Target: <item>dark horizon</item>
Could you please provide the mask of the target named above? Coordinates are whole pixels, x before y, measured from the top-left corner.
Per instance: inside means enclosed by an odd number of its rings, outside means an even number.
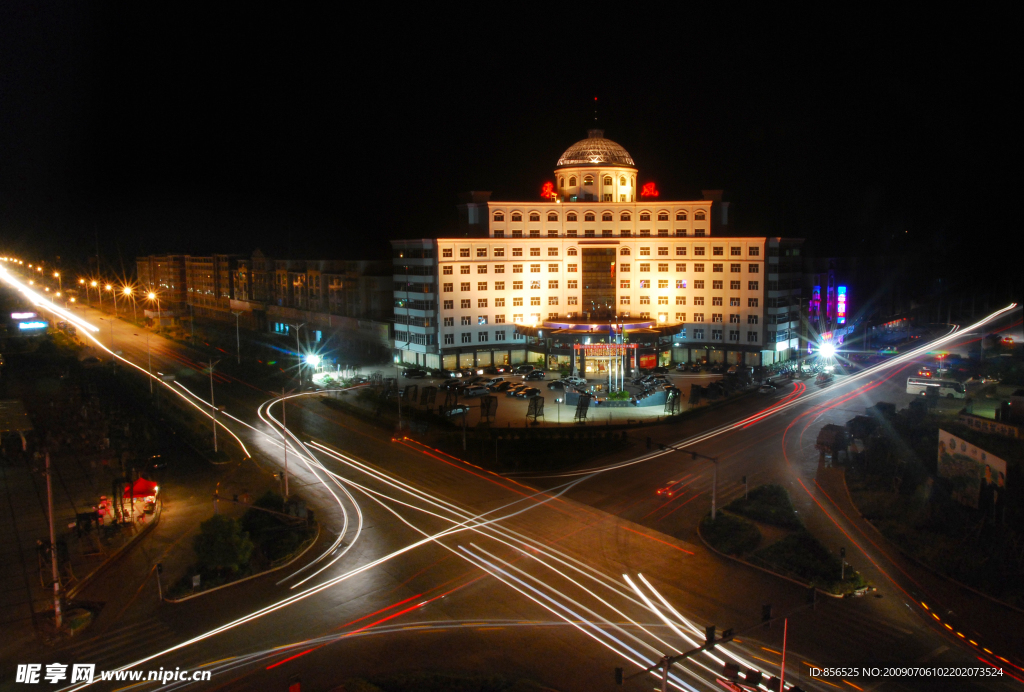
[[[735,25],[727,38],[694,36],[680,51],[652,52],[644,64],[606,60],[600,77],[547,78],[543,65],[434,36],[371,47],[331,40],[336,24],[295,17],[269,23],[223,16],[163,16],[149,9],[39,8],[5,8],[1,40],[6,76],[0,147],[5,163],[0,174],[0,244],[6,250],[81,262],[97,248],[110,266],[150,253],[250,253],[257,248],[274,257],[371,259],[387,255],[387,239],[438,236],[456,228],[458,195],[469,190],[491,190],[495,200],[536,200],[560,153],[592,127],[595,95],[599,127],[632,154],[643,182],[656,182],[663,199],[699,199],[701,189],[725,189],[736,234],[804,237],[810,254],[821,256],[899,255],[918,258],[938,275],[1010,265],[1008,256],[976,258],[973,248],[994,246],[1005,234],[999,206],[1005,169],[989,160],[1000,155],[1001,134],[985,102],[1000,76],[978,70],[997,50],[978,47],[968,58],[886,32],[836,34],[784,33],[766,37],[758,28]],[[800,50],[782,51],[783,37],[800,41]]]

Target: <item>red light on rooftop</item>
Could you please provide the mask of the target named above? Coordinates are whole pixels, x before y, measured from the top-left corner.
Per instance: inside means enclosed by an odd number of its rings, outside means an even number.
[[[658,197],[660,194],[656,187],[654,182],[648,182],[643,185],[641,192],[641,197]]]
[[[541,196],[542,198],[549,199],[553,198],[555,195],[553,182],[545,182],[542,187]]]

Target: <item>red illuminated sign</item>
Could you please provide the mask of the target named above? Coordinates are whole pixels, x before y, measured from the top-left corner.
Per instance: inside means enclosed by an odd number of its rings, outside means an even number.
[[[589,357],[604,356],[615,356],[628,355],[631,351],[636,349],[637,344],[574,344],[573,348],[577,351],[583,351],[585,356]]]
[[[641,369],[654,369],[657,365],[657,358],[656,354],[641,354],[639,360],[640,361],[639,365]]]
[[[553,182],[545,182],[542,187],[541,196],[543,198],[550,199],[555,196],[554,187]]]
[[[658,197],[660,193],[657,189],[654,182],[645,183],[642,187],[641,197]]]

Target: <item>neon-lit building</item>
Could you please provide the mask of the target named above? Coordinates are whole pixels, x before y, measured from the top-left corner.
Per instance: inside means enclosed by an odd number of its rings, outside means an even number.
[[[556,162],[553,183],[541,186],[537,201],[486,201],[486,236],[393,241],[396,361],[428,367],[450,369],[540,361],[547,367],[602,374],[613,356],[588,355],[578,347],[621,342],[636,346],[616,355],[632,368],[700,361],[755,365],[783,359],[797,346],[801,277],[799,239],[712,235],[728,228],[728,203],[721,201],[721,191],[705,191],[702,200],[662,200],[654,184],[641,180],[634,160],[622,146],[591,129],[586,138],[570,146]]]

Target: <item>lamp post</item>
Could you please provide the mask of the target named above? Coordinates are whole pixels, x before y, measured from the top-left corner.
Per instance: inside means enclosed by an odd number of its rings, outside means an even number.
[[[97,289],[97,293],[100,305],[100,309],[102,312],[102,293],[98,285],[98,281],[93,280],[88,284],[92,287]]]
[[[111,293],[113,297],[114,311],[114,315],[116,319],[117,316],[116,293],[117,292],[113,291],[113,286],[110,284],[105,285],[105,289]]]
[[[236,318],[236,339],[237,361],[238,365],[240,365],[240,339],[239,322],[239,318],[243,311],[233,311],[232,313]]]
[[[134,297],[133,290],[131,286],[125,285],[123,288],[123,294],[128,297],[131,297],[133,306],[133,321],[137,322],[137,314],[136,303]]]
[[[59,286],[58,290],[62,292],[62,278],[60,273],[55,271],[53,275],[55,279],[57,277],[59,282]]]
[[[87,295],[87,303],[89,303],[89,286],[83,278],[80,278],[78,282],[80,285],[84,287]]]
[[[147,356],[149,379],[149,386],[151,397],[153,393],[152,365],[150,345],[149,338],[149,333],[147,329],[146,334]],[[139,336],[136,332],[135,336]]]
[[[216,416],[217,410],[214,399],[214,382],[213,378],[214,366],[221,361],[219,360],[215,361],[211,359],[209,362],[210,364],[210,376],[211,406],[213,409],[213,438],[214,452],[218,453],[217,438],[217,421]]]
[[[151,301],[155,301],[157,306],[158,312],[158,316],[157,329],[159,329],[162,323],[161,311],[159,298],[157,293],[151,290],[148,294],[148,299]]]
[[[288,326],[295,329],[297,351],[296,352],[298,363],[298,380],[299,392],[303,384],[302,374],[303,358],[301,351],[299,336],[299,330],[306,325],[306,323],[296,324],[290,324],[289,322]]]

